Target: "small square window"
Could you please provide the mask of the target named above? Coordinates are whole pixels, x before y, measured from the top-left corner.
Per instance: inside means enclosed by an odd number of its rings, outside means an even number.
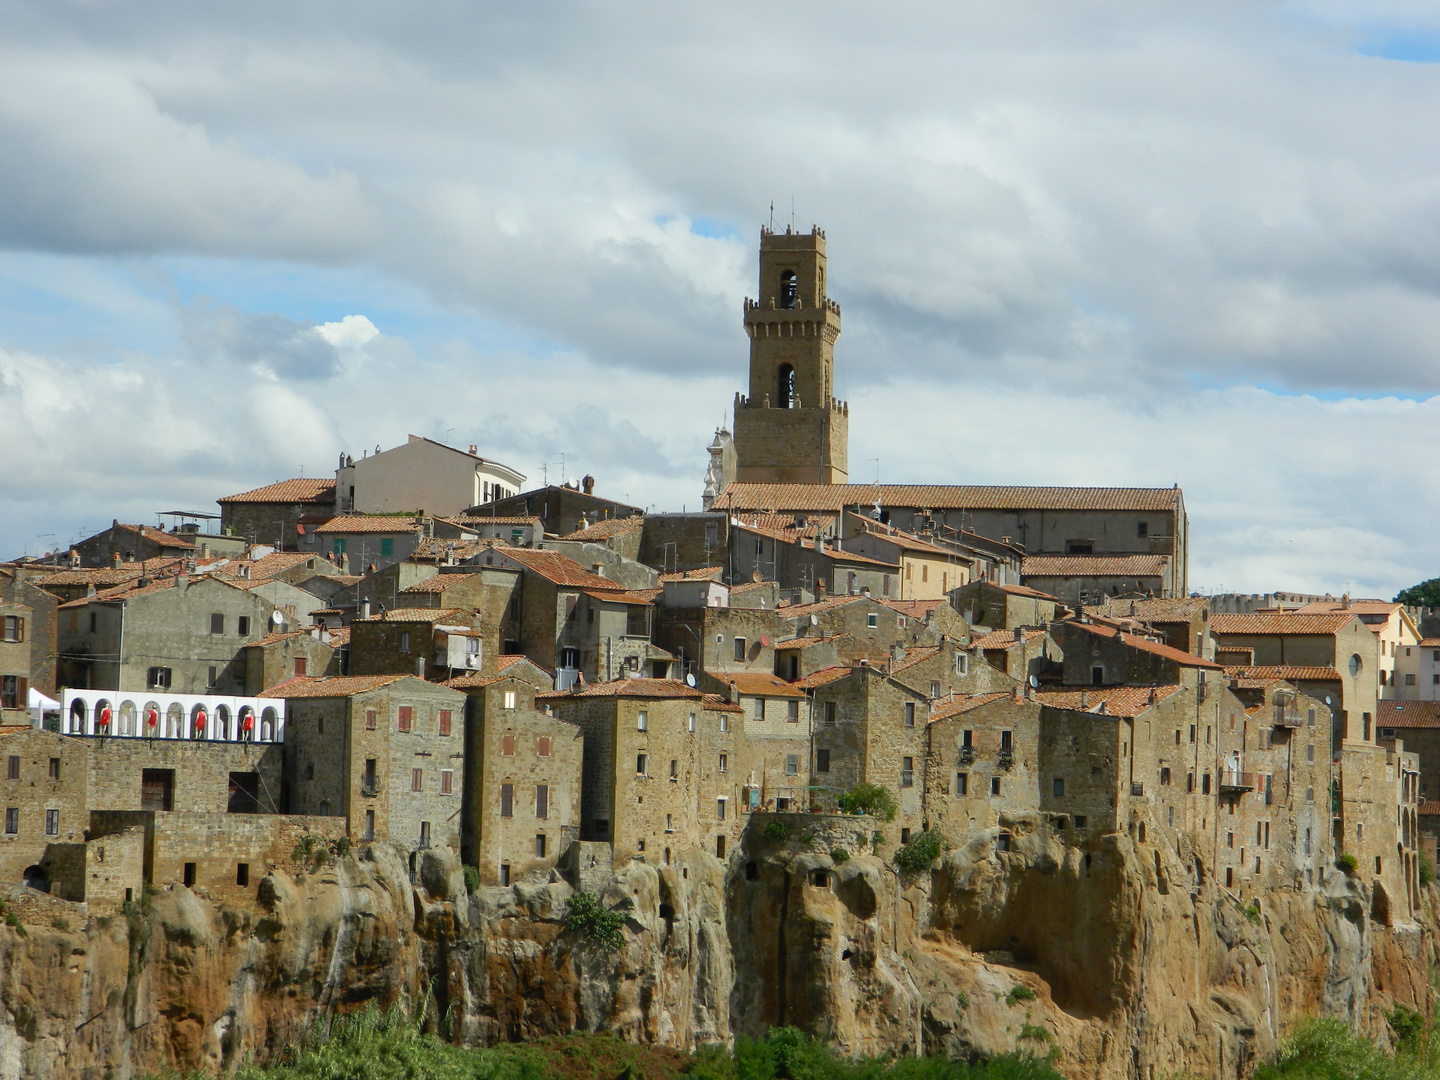
[[[45,815],[45,834],[48,836],[58,836],[60,831],[59,826],[59,809],[47,809]]]
[[[826,773],[830,772],[830,750],[827,748],[818,748],[816,752],[816,768],[817,772]]]
[[[450,736],[452,731],[453,714],[451,710],[439,710],[439,736]]]
[[[720,753],[718,760],[718,771],[722,773],[728,772],[728,754],[724,753]]]
[[[956,772],[955,796],[964,796],[968,795],[968,774],[964,772]]]
[[[1001,793],[1001,777],[991,777],[991,796],[999,796]]]
[[[1052,781],[1052,792],[1053,796],[1059,798],[1065,796],[1065,782],[1063,778],[1055,777]]]
[[[878,626],[878,616],[873,613],[867,616],[867,628],[874,628]]]
[[[637,731],[648,731],[648,712],[645,710],[639,710],[637,714]]]
[[[249,616],[239,616],[237,619],[237,632],[239,636],[248,636],[250,632],[251,620]]]
[[[418,792],[423,791],[423,769],[415,767],[412,771],[412,792]]]

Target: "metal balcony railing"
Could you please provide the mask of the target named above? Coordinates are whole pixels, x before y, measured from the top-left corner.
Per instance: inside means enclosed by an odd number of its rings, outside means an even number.
[[[974,761],[975,755],[973,746],[965,746],[960,748],[959,753],[959,762],[962,764],[969,764]]]
[[[368,776],[362,779],[361,786],[361,792],[362,796],[371,797],[375,797],[379,795],[380,786],[378,778]]]
[[[1246,791],[1252,791],[1257,787],[1256,773],[1249,772],[1222,771],[1220,775],[1219,786],[1222,793],[1238,793]]]
[[[1013,750],[1001,750],[998,757],[998,764],[1000,768],[1008,770],[1014,765],[1014,754]]]
[[[1274,726],[1278,728],[1297,729],[1303,726],[1303,720],[1299,711],[1276,704],[1274,712]]]
[[[1132,797],[1143,797],[1144,793],[1144,787],[1143,782],[1132,782],[1130,786],[1130,793]]]

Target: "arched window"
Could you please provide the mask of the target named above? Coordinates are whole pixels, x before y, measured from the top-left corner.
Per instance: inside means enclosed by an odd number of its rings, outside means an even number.
[[[780,275],[781,288],[780,307],[788,309],[799,308],[798,282],[794,271],[786,270]]]
[[[123,735],[135,735],[136,720],[138,715],[135,703],[130,700],[125,700],[120,704],[119,713],[119,724],[117,733]]]
[[[231,738],[231,715],[229,709],[225,704],[217,705],[216,714],[218,725],[217,737],[228,742]]]
[[[185,723],[185,713],[182,705],[177,702],[170,705],[166,713],[164,734],[166,738],[177,738],[182,737]]]
[[[793,367],[788,364],[782,364],[778,371],[778,382],[776,403],[778,408],[789,409],[795,407],[795,375]]]
[[[263,710],[260,728],[260,740],[266,742],[273,741],[278,714],[273,707],[267,707]]]
[[[69,731],[73,733],[81,733],[84,729],[86,713],[86,707],[84,701],[77,697],[72,702],[69,714],[70,718]]]
[[[189,728],[190,726],[189,737],[193,740],[202,740],[207,737],[208,717],[202,705],[197,703],[191,710]]]

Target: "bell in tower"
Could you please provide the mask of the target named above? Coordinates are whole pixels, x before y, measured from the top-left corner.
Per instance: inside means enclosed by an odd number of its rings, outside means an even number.
[[[745,301],[744,324],[750,340],[749,394],[735,398],[736,481],[748,483],[836,484],[847,481],[848,405],[833,398],[833,348],[840,332],[840,308],[825,295],[826,250],[824,233],[813,226],[810,234],[761,230],[759,261],[759,299]]]

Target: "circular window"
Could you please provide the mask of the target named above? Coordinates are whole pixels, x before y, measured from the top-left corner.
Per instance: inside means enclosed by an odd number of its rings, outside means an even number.
[[[1349,670],[1352,677],[1358,675],[1362,667],[1362,661],[1359,654],[1352,654],[1349,663]]]

